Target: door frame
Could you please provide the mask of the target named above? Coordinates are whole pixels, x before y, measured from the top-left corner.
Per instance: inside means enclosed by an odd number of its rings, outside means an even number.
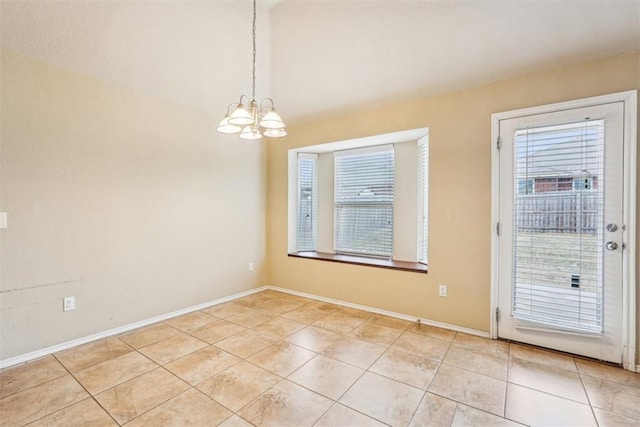
[[[626,228],[623,232],[623,241],[626,247],[623,252],[622,329],[622,364],[625,369],[640,373],[640,365],[636,366],[636,332],[637,328],[636,305],[636,257],[631,255],[636,254],[637,174],[637,90],[628,91],[528,108],[491,114],[491,156],[492,180],[491,195],[492,200],[491,215],[491,295],[490,318],[490,336],[494,339],[498,339],[498,330],[497,309],[499,305],[499,243],[497,226],[499,222],[500,203],[499,134],[500,121],[509,119],[618,102],[623,102],[623,141],[624,163],[623,182],[624,190],[623,217]]]

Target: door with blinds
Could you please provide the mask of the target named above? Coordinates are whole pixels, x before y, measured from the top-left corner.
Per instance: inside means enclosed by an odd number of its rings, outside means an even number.
[[[623,264],[622,252],[623,212],[623,102],[499,120],[499,145],[498,304],[498,336],[504,338],[614,362],[621,363]]]

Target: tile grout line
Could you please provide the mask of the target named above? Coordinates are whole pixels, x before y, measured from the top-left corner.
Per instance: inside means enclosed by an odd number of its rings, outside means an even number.
[[[409,424],[412,422],[415,417],[420,406],[430,392],[429,389],[433,381],[440,370],[446,356],[449,351],[454,340],[458,333],[459,332],[454,332],[453,336],[447,347],[447,349],[443,356],[441,360],[439,360],[433,376],[431,380],[425,389],[424,393],[422,398],[415,409],[410,419]],[[454,411],[454,416],[457,411],[459,402],[455,400],[450,399],[444,396],[440,396],[446,399],[452,401],[456,403],[456,407]],[[429,338],[434,338],[433,336]]]
[[[116,425],[120,425],[110,412],[105,408],[103,406],[95,397],[73,374],[58,358],[54,352],[52,355],[59,364],[63,366],[63,367],[68,373],[85,391],[89,396],[89,398],[93,400],[116,424]],[[46,416],[49,416],[53,414],[58,411],[56,411]],[[133,348],[132,351],[136,351]],[[71,406],[70,404],[67,408]],[[44,417],[40,418],[43,419]]]
[[[47,380],[37,384],[35,384],[2,397],[0,400],[1,401],[11,397],[17,394],[40,386],[63,377],[64,376],[70,373],[62,363],[60,363],[54,356],[54,359],[66,370],[67,374],[61,374],[61,375]],[[15,365],[5,369],[10,370],[8,369],[17,368],[21,366],[25,366],[31,363],[36,362],[39,360],[43,360],[49,357],[49,356],[53,357],[53,353],[34,360],[32,361],[25,362],[19,365]]]
[[[98,395],[115,388],[119,386],[135,379],[139,378],[148,373],[163,367],[154,361],[149,358],[145,355],[141,353],[136,349],[132,350],[151,361],[156,367],[140,374],[130,378],[125,381],[121,382],[110,387],[95,394],[89,393],[92,398],[108,413],[110,417],[114,419],[117,425],[124,425],[119,423],[111,413],[111,412],[106,409],[99,401],[96,397]],[[79,380],[76,381],[80,382]]]
[[[189,383],[185,381],[181,378],[174,374],[163,366],[159,366],[159,368],[163,369],[171,375],[178,379],[180,381],[186,383],[189,387],[185,390],[161,402],[145,411],[126,421],[122,424],[117,423],[120,425],[124,425],[131,422],[136,419],[146,414],[160,406],[181,395],[195,388]],[[120,384],[124,384],[127,382],[132,381],[130,380]],[[153,371],[148,371],[151,372]]]
[[[272,386],[268,387],[267,389],[260,393],[256,397],[245,404],[236,410],[233,410],[220,402],[209,396],[208,397],[230,410],[236,415],[249,423],[253,425],[254,424],[247,420],[238,413],[245,408],[252,404],[256,401],[268,391],[272,389],[275,385],[279,384],[286,379],[280,375],[276,373],[259,366],[252,362],[247,359],[241,359],[245,362],[276,376],[280,379],[277,383]]]
[[[424,394],[422,398],[415,409],[410,419],[409,424],[413,421],[418,410],[423,401],[427,398],[427,394],[430,393],[429,389],[433,381],[440,370],[446,356],[450,350],[453,342],[458,333],[459,332],[454,332],[453,336],[447,347],[446,351],[443,355],[441,360],[439,361],[433,376],[429,383],[425,389]],[[458,402],[448,398],[441,396],[447,399],[456,403],[456,407],[454,412],[454,416],[458,409]]]
[[[562,368],[556,368],[568,373],[577,375],[588,403],[587,404],[567,397],[534,388],[527,385],[520,384],[509,381],[509,377],[507,375],[507,385],[510,384],[540,393],[549,396],[590,407],[593,413],[593,408],[583,380],[583,376],[592,377],[586,374],[582,374],[576,364],[575,358],[571,357],[573,363],[576,368],[576,372]],[[514,358],[526,362],[540,365],[546,368],[555,368],[554,366],[510,355],[509,358],[509,363],[513,357]],[[599,380],[604,380],[599,378],[595,378]],[[558,352],[551,352],[555,354]],[[510,362],[508,369],[510,369]],[[510,350],[511,348],[511,342],[510,344]],[[595,420],[595,413],[594,418]]]
[[[244,361],[245,362],[264,370],[262,367],[258,366],[247,360],[248,357],[250,357],[265,349],[259,350],[253,354],[247,356],[247,358],[243,358],[227,351],[216,346],[215,343],[219,342],[237,335],[248,330],[251,330],[262,335],[267,336],[270,338],[274,338],[258,331],[253,330],[253,329],[219,317],[205,313],[206,314],[214,317],[217,319],[240,326],[245,329],[242,330],[220,339],[212,343],[209,343],[193,335],[189,332],[176,328],[182,332],[194,338],[207,343],[207,346],[189,353],[167,363],[168,364],[193,354],[196,352],[208,347],[213,347],[221,351],[234,356],[239,359],[238,361],[218,372],[204,379],[195,385],[187,382],[162,365],[163,368],[182,381],[186,382],[190,387],[190,389],[194,389],[208,398],[217,404],[230,411],[232,415],[226,418],[225,420],[234,415],[236,415],[244,420],[238,413],[241,410],[252,403],[265,393],[264,392],[240,408],[236,411],[226,406],[212,397],[208,395],[198,388],[198,386],[209,380],[224,371]],[[278,385],[284,378],[273,372],[266,370],[265,370],[277,376],[282,380],[277,383]],[[275,338],[279,341],[284,341],[276,337]],[[167,402],[166,401],[156,406],[156,407]],[[270,386],[265,392],[272,388]],[[254,310],[252,307],[250,310]],[[216,321],[208,323],[214,323]],[[268,348],[270,345],[264,348]],[[206,324],[201,326],[206,326]],[[172,338],[170,337],[166,339]],[[167,400],[171,400],[172,398]]]
[[[566,401],[589,407],[591,407],[591,403],[585,403],[577,401],[573,399],[568,398],[554,394],[541,390],[533,388],[529,386],[524,385],[510,382],[507,383],[522,388],[523,388],[549,396]]]
[[[314,356],[290,373],[285,377],[281,377],[281,381],[277,384],[281,384],[284,381],[288,381],[309,391],[313,393],[328,399],[333,402],[320,416],[314,423],[315,424],[334,406],[339,403],[339,399],[346,394],[349,389],[369,370],[364,368],[360,376],[354,381],[352,385],[345,390],[338,399],[333,399],[329,397],[310,389],[307,387],[289,379],[294,373],[301,369],[310,362],[317,357],[321,355],[327,358],[322,352],[318,352],[314,350],[311,350],[293,343],[286,341],[286,338],[294,334],[299,331],[311,326],[318,327],[322,329],[326,330],[330,332],[333,332],[318,326],[316,326],[312,323],[313,324],[307,324],[305,323],[303,328],[299,329],[284,337],[274,337],[286,344],[295,346],[295,347],[310,351],[314,353]],[[242,407],[237,411],[239,411],[250,405],[262,396],[271,389],[273,388],[273,386],[266,390],[253,400]],[[341,335],[341,339],[346,337],[356,329],[368,322],[370,318],[365,320],[357,326],[351,329],[347,334]],[[288,319],[282,316],[290,311],[294,311],[295,309],[276,315],[281,318]],[[348,365],[353,366],[359,369],[363,369],[362,368],[350,364]],[[332,359],[342,363],[347,363],[336,359]],[[370,415],[362,414],[370,418],[376,419],[369,416]],[[265,369],[261,367],[254,364],[254,366]],[[324,316],[323,318],[328,316],[331,313],[327,313],[327,316]],[[253,363],[245,359],[248,363]],[[276,375],[281,376],[273,372],[271,372]],[[390,348],[390,344],[386,349]],[[236,415],[241,416],[237,412]],[[383,352],[378,358],[382,356]],[[374,361],[370,366],[376,362]],[[261,331],[255,331],[259,333]],[[332,311],[337,311],[337,309]],[[405,330],[409,327],[407,326]],[[255,353],[257,354],[259,352],[259,351]],[[309,302],[309,304],[311,303],[313,302]],[[303,304],[303,306],[307,304]],[[360,413],[362,412],[356,411]],[[352,409],[354,408],[349,408]]]
[[[206,394],[195,386],[192,386],[192,389],[219,405],[230,413],[230,415],[222,420],[218,425],[219,425],[225,422],[235,415],[237,415],[234,411],[227,407],[223,405],[222,404]]]
[[[505,380],[505,385],[504,392],[505,396],[503,406],[503,417],[506,419],[510,419],[506,417],[506,409],[508,405],[508,399],[509,377],[511,366],[511,357],[512,348],[511,343],[508,343],[507,362],[507,370]],[[511,420],[515,422],[515,420]]]
[[[400,333],[373,362],[369,364],[368,368],[364,369],[362,373],[342,394],[336,401],[337,404],[341,398],[351,390],[356,383],[367,373],[375,374],[406,385],[417,388],[417,387],[411,385],[377,373],[370,371],[370,368],[376,364],[393,346],[402,335],[410,328],[412,323],[403,328]],[[427,392],[425,388],[422,396],[411,417],[409,420],[409,424],[414,416],[420,404],[426,395]],[[372,416],[363,413],[351,407],[347,406],[349,408],[364,415],[388,425],[388,424],[381,420]],[[363,324],[368,322],[372,318],[370,318],[357,327],[353,329],[350,333],[359,328]],[[359,340],[353,337],[349,337],[349,334],[344,336],[359,341],[368,342],[363,340]]]
[[[509,384],[515,384],[510,381],[511,368],[511,364],[512,358],[516,357],[512,355],[512,348],[513,346],[511,342],[508,342],[508,346],[509,352],[508,350],[507,365],[507,375],[505,381],[505,403],[504,414],[506,417],[506,411],[508,399],[508,394]],[[518,422],[514,420],[513,420],[511,421]]]
[[[418,410],[428,397],[428,393],[429,395],[428,386],[424,391],[424,393],[418,404],[412,414],[407,425],[408,426],[410,426],[414,419],[418,411]],[[456,405],[454,412],[454,417],[457,410],[457,406],[458,402],[457,401],[453,401]],[[453,400],[449,399],[447,399],[451,401]],[[439,369],[439,364],[438,367]],[[436,371],[437,373],[437,368]],[[434,376],[435,378],[435,373]],[[453,422],[453,417],[452,420]]]
[[[574,358],[572,358],[572,360],[576,368],[577,373],[588,403],[590,409],[597,426],[598,425],[599,426],[599,422],[595,412],[594,407],[591,402],[591,398],[590,398],[585,385],[582,373],[580,371]]]
[[[344,363],[362,370],[362,372],[353,382],[337,399],[328,398],[333,401],[333,402],[314,423],[313,425],[317,424],[329,411],[332,408],[336,405],[339,404],[357,412],[363,415],[380,422],[388,426],[388,424],[372,416],[365,414],[358,410],[346,405],[344,405],[339,402],[340,400],[367,372],[370,372],[369,369],[372,366],[386,353],[393,343],[386,347],[385,351],[382,352],[380,356],[369,365],[369,368],[365,369],[356,366],[344,361],[327,356],[322,353],[317,353],[314,357],[290,374],[289,376],[293,375],[295,372],[320,355],[334,360],[338,362]],[[369,318],[357,326],[352,329],[346,334],[342,335],[338,341],[344,338],[358,339],[349,336],[353,331],[359,328],[370,320]],[[310,391],[325,397],[328,397],[319,393],[293,381],[291,381]],[[393,341],[394,343],[400,336]],[[403,330],[400,335],[405,332]],[[325,328],[319,327],[323,330]],[[326,347],[329,348],[330,346]]]

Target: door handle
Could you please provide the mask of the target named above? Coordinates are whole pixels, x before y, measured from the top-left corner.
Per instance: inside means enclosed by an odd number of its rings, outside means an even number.
[[[618,244],[615,242],[610,241],[606,243],[605,246],[607,250],[612,251],[616,250],[618,248]]]

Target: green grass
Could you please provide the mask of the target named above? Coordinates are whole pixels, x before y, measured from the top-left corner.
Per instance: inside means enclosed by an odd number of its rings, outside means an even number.
[[[517,268],[515,274],[516,282],[567,288],[571,288],[571,275],[580,275],[580,289],[595,292],[597,288],[599,272],[598,266],[600,257],[598,253],[600,247],[596,234],[552,233],[542,233],[517,232],[514,241]]]

